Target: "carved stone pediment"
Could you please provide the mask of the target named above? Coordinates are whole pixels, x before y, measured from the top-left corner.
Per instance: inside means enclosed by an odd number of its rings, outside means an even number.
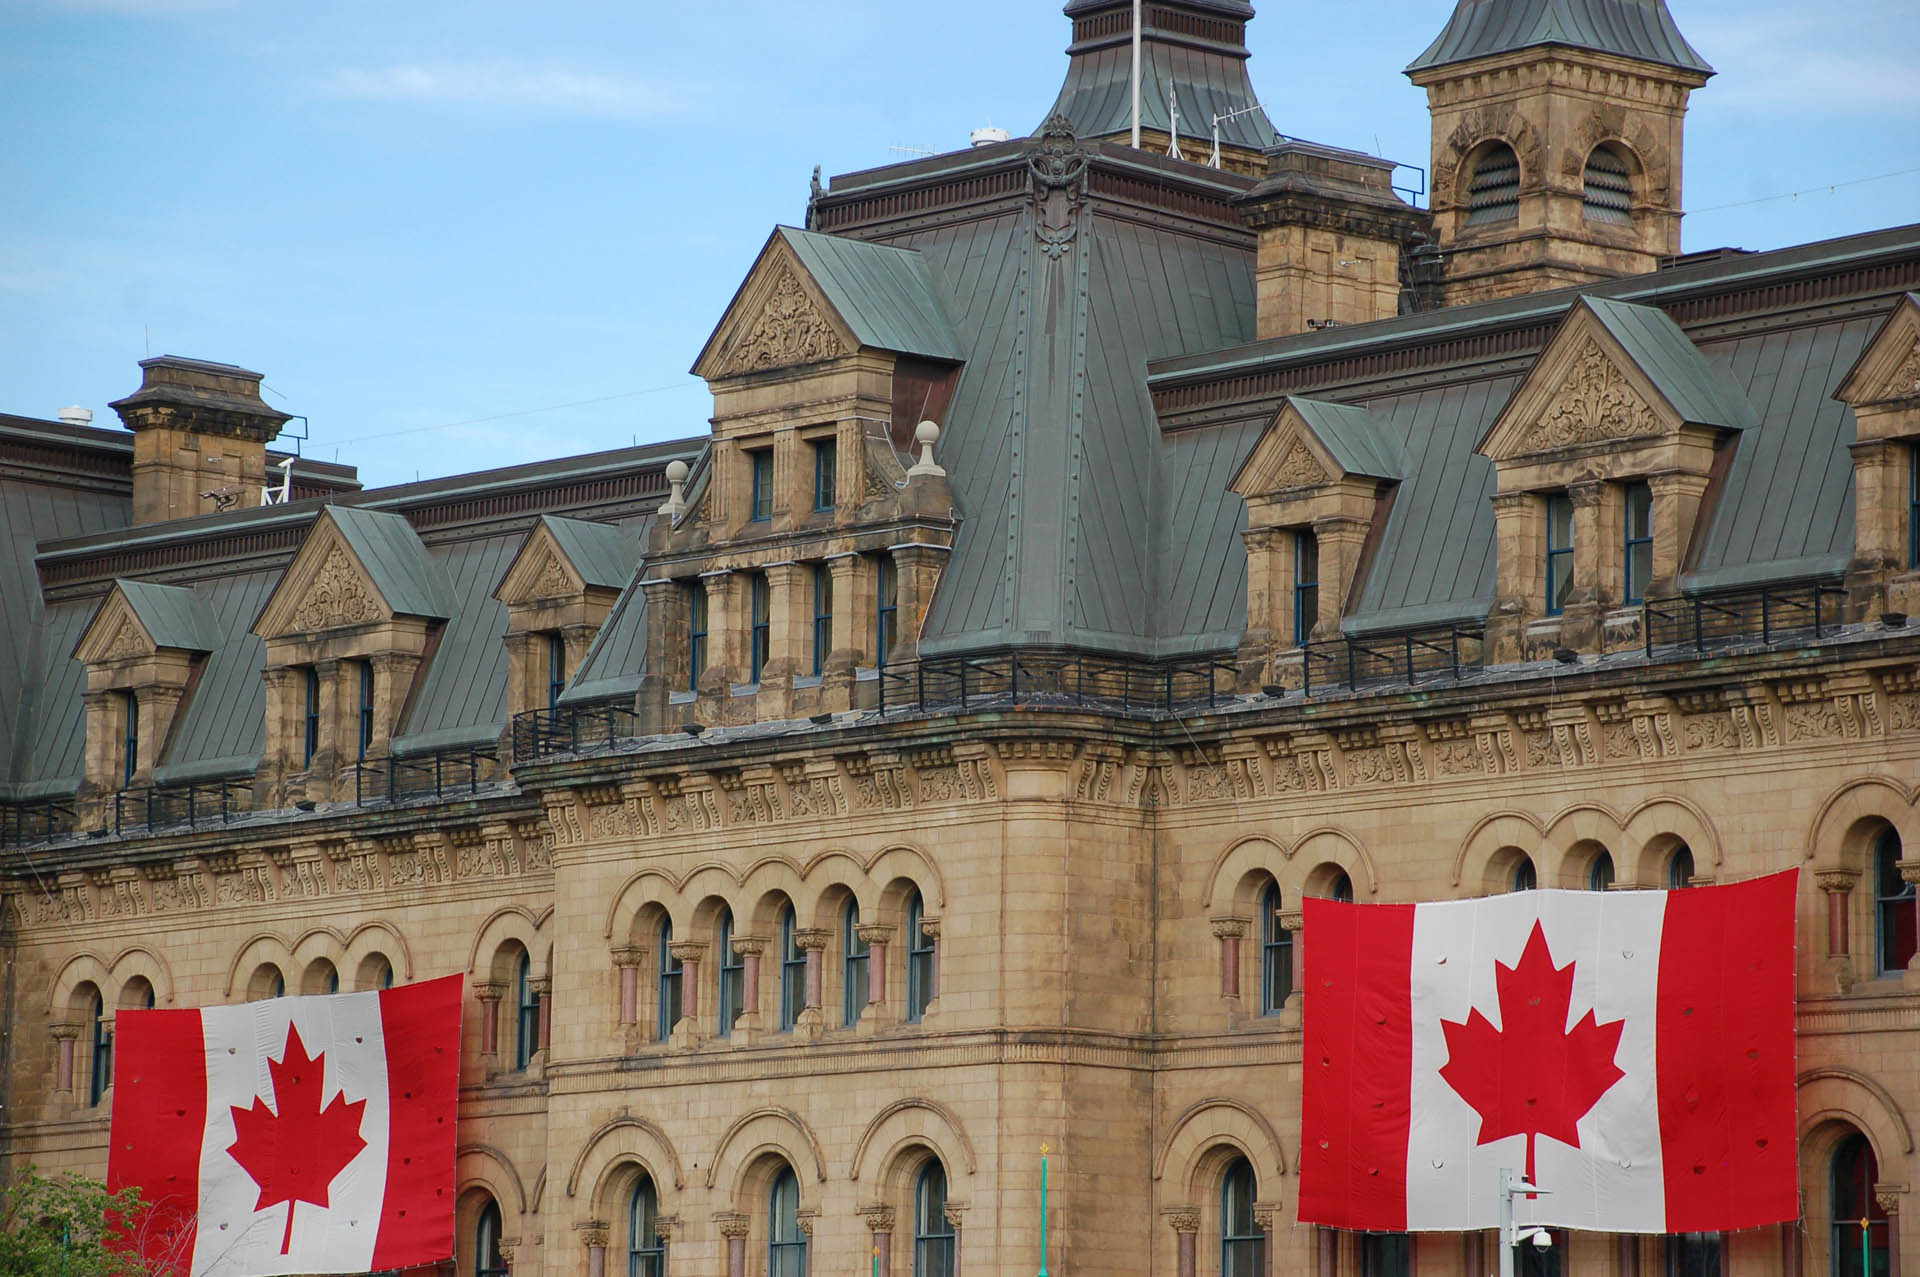
[[[575,597],[586,589],[583,576],[569,561],[566,555],[544,524],[535,524],[493,595],[510,607],[539,601]]]
[[[1381,422],[1360,406],[1327,402],[1301,397],[1290,397],[1247,457],[1229,485],[1235,493],[1249,499],[1305,489],[1317,488],[1352,478],[1390,482],[1405,478],[1407,461]]]
[[[256,634],[269,638],[339,629],[389,620],[395,615],[348,542],[330,520],[322,516],[291,563],[255,627]]]
[[[75,647],[74,657],[85,665],[153,655],[158,648],[123,596],[117,590],[111,593]]]
[[[1920,294],[1907,293],[1897,303],[1895,309],[1841,383],[1834,397],[1856,408],[1920,402]]]
[[[790,248],[776,237],[759,259],[694,367],[696,374],[711,379],[817,364],[849,355],[859,347],[851,329],[841,320]]]
[[[210,618],[192,616],[202,606],[189,588],[117,581],[77,642],[72,655],[83,664],[96,665],[148,658],[163,650],[188,653],[209,651],[216,640],[204,627]],[[136,590],[149,608],[158,608],[160,629],[153,628],[128,592]]]
[[[1232,490],[1243,497],[1256,497],[1287,490],[1316,487],[1332,482],[1342,474],[1341,469],[1327,452],[1297,420],[1290,420],[1284,411],[1257,443],[1230,484]]]
[[[1518,451],[1529,453],[1546,452],[1588,443],[1648,436],[1658,433],[1661,425],[1655,411],[1595,339],[1589,337],[1541,413],[1524,427],[1517,442]]]

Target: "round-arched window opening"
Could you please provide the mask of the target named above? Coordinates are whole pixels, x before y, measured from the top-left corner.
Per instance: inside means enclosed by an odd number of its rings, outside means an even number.
[[[947,1180],[943,1166],[936,1160],[929,1159],[916,1180],[914,1215],[914,1277],[953,1277],[955,1234],[946,1214]]]
[[[1530,857],[1521,855],[1514,866],[1511,881],[1511,889],[1516,892],[1531,891],[1537,887],[1537,874],[1535,866]]]
[[[643,1174],[635,1186],[629,1202],[628,1223],[628,1277],[663,1277],[665,1270],[666,1248],[659,1235],[659,1206],[657,1193],[650,1177]]]
[[[1587,158],[1584,171],[1583,214],[1587,221],[1631,225],[1632,181],[1630,168],[1626,160],[1610,146],[1602,145],[1594,148]]]
[[[1512,147],[1503,142],[1493,142],[1475,162],[1467,188],[1467,225],[1472,226],[1515,220],[1518,215],[1520,164]]]
[[[1889,1222],[1873,1190],[1879,1174],[1874,1153],[1866,1137],[1856,1131],[1838,1142],[1830,1162],[1830,1215],[1832,1271],[1837,1277],[1861,1277],[1888,1272]]]
[[[502,1238],[501,1215],[498,1204],[489,1199],[477,1219],[475,1235],[475,1277],[510,1277],[510,1271],[501,1249]]]
[[[807,1277],[807,1237],[800,1231],[798,1214],[799,1204],[798,1180],[791,1168],[782,1168],[775,1178],[769,1191],[768,1277]]]
[[[1688,844],[1682,843],[1671,853],[1668,864],[1668,889],[1677,890],[1690,886],[1695,873],[1695,865],[1693,855]]]
[[[1263,1252],[1265,1237],[1255,1218],[1254,1203],[1257,1196],[1257,1184],[1253,1169],[1245,1158],[1236,1158],[1227,1168],[1222,1180],[1221,1199],[1221,1277],[1256,1277],[1263,1272]]]
[[[1597,854],[1589,867],[1587,886],[1590,891],[1604,891],[1610,888],[1615,880],[1615,870],[1612,858],[1609,852],[1603,850]]]
[[[1329,886],[1328,897],[1335,901],[1346,903],[1352,903],[1355,897],[1353,883],[1348,873],[1343,870],[1339,870]]]

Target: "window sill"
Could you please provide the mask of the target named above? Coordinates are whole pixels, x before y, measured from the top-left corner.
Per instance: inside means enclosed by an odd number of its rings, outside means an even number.
[[[730,696],[737,698],[741,697],[757,695],[761,685],[757,682],[734,684],[730,686]]]
[[[816,688],[822,685],[824,678],[820,675],[810,675],[812,676],[796,677],[793,681],[794,689]]]
[[[668,701],[669,705],[691,704],[697,701],[698,695],[697,691],[691,690],[669,692]]]

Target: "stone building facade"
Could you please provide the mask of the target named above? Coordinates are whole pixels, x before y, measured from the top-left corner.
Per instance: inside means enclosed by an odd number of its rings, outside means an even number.
[[[1905,227],[1776,253],[1676,259],[1680,107],[1709,73],[1658,0],[1468,0],[1410,73],[1435,92],[1435,153],[1515,155],[1515,239],[1461,212],[1458,177],[1415,210],[1368,157],[1287,141],[1243,117],[1220,167],[1124,146],[1098,109],[1127,6],[1076,1],[1068,88],[1036,136],[837,179],[768,241],[695,364],[716,395],[711,433],[679,442],[362,492],[348,470],[296,461],[289,497],[189,508],[216,447],[249,477],[275,466],[256,373],[200,361],[152,360],[117,432],[0,417],[5,607],[18,661],[1,672],[6,1164],[104,1171],[118,1011],[343,990],[464,972],[456,1272],[486,1274],[1026,1273],[1041,1266],[1040,1155],[1048,1149],[1048,1272],[1162,1274],[1484,1274],[1496,1258],[1483,1234],[1346,1235],[1297,1220],[1302,1009],[1314,986],[1304,896],[1396,903],[1532,889],[1677,888],[1801,868],[1797,1012],[1801,1220],[1723,1237],[1563,1236],[1530,1272],[1854,1274],[1864,1245],[1877,1273],[1920,1262],[1910,1200],[1920,1037],[1920,625],[1920,230]],[[1148,6],[1147,65],[1186,113],[1244,83],[1244,3],[1164,0]],[[1569,168],[1535,168],[1542,134],[1626,158],[1627,221],[1580,222]]]

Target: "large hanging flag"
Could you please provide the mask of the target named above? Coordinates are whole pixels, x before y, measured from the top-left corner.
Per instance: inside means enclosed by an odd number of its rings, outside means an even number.
[[[180,1230],[155,1229],[192,1277],[264,1277],[269,1274],[367,1272],[435,1262],[452,1256],[461,977],[454,976],[377,992],[287,998],[194,1010],[122,1011],[116,1022],[116,1073],[108,1173],[110,1190],[137,1187],[155,1216],[182,1221]]]
[[[1532,891],[1467,901],[1371,906],[1310,899],[1305,902],[1305,1021],[1300,1220],[1364,1230],[1465,1230],[1497,1226],[1501,1169],[1522,1173],[1545,1192],[1515,1201],[1522,1223],[1618,1232],[1673,1233],[1749,1228],[1798,1218],[1793,1024],[1795,871],[1733,885],[1666,891]]]

